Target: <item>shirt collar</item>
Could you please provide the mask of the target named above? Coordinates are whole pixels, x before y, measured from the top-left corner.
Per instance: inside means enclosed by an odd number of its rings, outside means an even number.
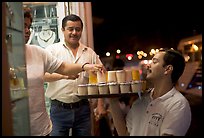
[[[163,101],[171,97],[175,94],[176,90],[176,89],[174,86],[172,89],[165,94],[157,98],[158,99],[162,100]],[[152,89],[150,93],[150,97],[152,101],[153,99],[152,97],[154,89]]]
[[[87,46],[83,45],[80,41],[79,43],[79,47],[78,50],[80,53],[86,50],[87,50]],[[66,44],[64,40],[62,43],[64,47],[70,50],[70,49]]]

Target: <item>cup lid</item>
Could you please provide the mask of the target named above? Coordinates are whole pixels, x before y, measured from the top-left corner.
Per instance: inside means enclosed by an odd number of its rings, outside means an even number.
[[[97,86],[97,84],[87,84],[87,86]]]
[[[108,85],[118,85],[118,83],[116,82],[109,82]]]
[[[127,85],[131,83],[129,82],[123,82],[118,84],[122,85]]]
[[[87,84],[79,84],[78,87],[88,86],[87,85]]]
[[[105,83],[99,83],[98,86],[107,86],[107,84]]]

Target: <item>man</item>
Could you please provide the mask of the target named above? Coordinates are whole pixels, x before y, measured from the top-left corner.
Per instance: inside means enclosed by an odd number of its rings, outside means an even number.
[[[80,100],[77,96],[76,97],[78,84],[84,84],[88,83],[88,72],[84,72],[79,74],[79,76],[70,76],[67,78],[61,75],[55,74],[51,74],[45,73],[45,81],[49,82],[46,92],[46,96],[51,99],[51,103],[50,114],[53,125],[53,129],[50,136],[65,136],[69,135],[71,129],[72,136],[91,136],[91,112],[89,102],[87,99]],[[86,46],[79,42],[82,33],[83,27],[83,23],[79,16],[72,14],[65,17],[62,21],[62,31],[64,35],[64,41],[62,42],[56,43],[45,48],[49,51],[56,57],[68,63],[80,63],[82,64],[87,63],[97,63],[101,64],[100,60],[96,53],[90,48]]]
[[[101,70],[103,66],[102,65],[84,64],[70,64],[66,63],[59,59],[53,56],[48,52],[44,49],[38,46],[32,45],[25,45],[26,61],[26,66],[27,78],[28,82],[27,85],[28,89],[27,90],[29,94],[29,103],[30,131],[31,136],[48,136],[52,129],[52,124],[48,114],[47,113],[45,104],[44,85],[43,77],[46,71],[47,72],[52,73],[54,72],[62,74],[66,76],[67,75],[75,75],[83,71],[97,71]],[[26,44],[29,39],[30,35],[30,29],[32,21],[32,17],[30,8],[25,8],[24,11],[24,29],[25,42]]]
[[[117,98],[111,99],[110,102],[110,108],[114,123],[115,126],[119,135],[142,136],[184,136],[189,128],[191,121],[191,112],[189,104],[185,97],[178,91],[174,87],[177,81],[182,74],[184,70],[185,65],[185,61],[182,55],[178,52],[174,50],[159,51],[152,59],[152,63],[148,66],[146,79],[152,82],[154,87],[150,92],[143,95],[142,100],[138,99],[132,104],[131,108],[127,114],[125,119],[118,107]]]

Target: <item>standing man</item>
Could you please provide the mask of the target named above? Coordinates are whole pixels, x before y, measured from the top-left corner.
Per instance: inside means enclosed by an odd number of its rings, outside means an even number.
[[[50,74],[46,73],[44,79],[48,82],[48,86],[46,92],[46,96],[51,99],[51,103],[50,114],[53,125],[53,129],[50,136],[68,136],[71,129],[72,136],[91,136],[91,111],[89,101],[86,99],[80,99],[76,96],[78,84],[88,84],[88,72],[83,72],[76,76],[65,76],[57,74]],[[79,16],[72,14],[65,17],[62,21],[62,31],[64,35],[64,41],[62,42],[56,43],[45,48],[49,51],[56,57],[68,63],[79,63],[83,64],[88,63],[101,63],[101,62],[97,54],[90,48],[86,46],[79,42],[82,33],[83,27],[83,23]]]
[[[178,52],[174,50],[169,50],[165,51],[161,51],[155,55],[152,59],[152,63],[148,66],[146,79],[153,83],[154,88],[149,93],[145,93],[141,99],[135,100],[131,107],[125,119],[122,113],[118,107],[118,102],[117,98],[111,99],[110,102],[110,108],[113,119],[113,121],[119,135],[142,136],[185,136],[191,122],[191,112],[189,104],[186,98],[174,87],[177,81],[182,74],[184,70],[185,65],[185,61],[182,55]]]

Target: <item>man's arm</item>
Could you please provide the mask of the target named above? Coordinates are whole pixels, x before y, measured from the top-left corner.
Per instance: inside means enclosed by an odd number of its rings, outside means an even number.
[[[87,63],[83,64],[68,64],[64,62],[63,61],[59,68],[54,72],[57,73],[64,75],[68,75],[68,76],[72,75],[76,75],[81,72],[83,71],[92,72],[98,72],[96,71],[104,72],[103,67],[103,65],[101,64],[91,64]]]
[[[44,79],[45,82],[49,82],[56,81],[63,79],[72,79],[73,80],[79,77],[79,75],[70,75],[70,76],[58,74],[59,73],[55,73],[49,74],[51,73],[46,72],[43,79]]]
[[[113,120],[114,125],[117,131],[119,136],[125,136],[129,135],[128,131],[127,130],[125,118],[123,113],[121,109],[120,110],[119,102],[118,98],[111,98],[109,102],[110,104],[110,110]]]

